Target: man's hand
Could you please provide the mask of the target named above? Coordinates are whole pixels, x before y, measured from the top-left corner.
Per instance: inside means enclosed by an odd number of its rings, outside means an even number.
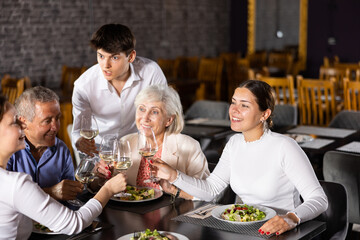
[[[57,200],[71,200],[76,199],[77,194],[83,191],[83,186],[84,185],[77,181],[70,180],[64,179],[66,180],[63,180],[59,183],[51,187],[42,189],[44,190],[44,191]]]
[[[76,143],[76,148],[80,151],[92,157],[94,156],[94,153],[98,154],[98,151],[97,151],[94,139],[89,140],[82,137],[80,137]]]

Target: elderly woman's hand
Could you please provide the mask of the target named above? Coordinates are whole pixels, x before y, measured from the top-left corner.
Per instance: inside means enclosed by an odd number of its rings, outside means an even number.
[[[158,158],[154,159],[153,159],[150,161],[151,165],[155,167],[153,170],[156,176],[162,179],[169,180],[167,181],[173,182],[177,177],[177,171],[171,167],[166,163],[160,159]]]
[[[98,152],[95,143],[94,139],[89,140],[82,137],[80,137],[76,143],[76,148],[80,151],[92,157],[95,155],[93,154],[98,154]]]
[[[274,233],[277,235],[279,235],[283,233],[296,227],[299,220],[295,214],[291,213],[287,213],[286,215],[282,215],[282,216],[277,215],[268,221],[259,229],[259,233],[269,235]]]
[[[111,179],[110,178],[112,177],[112,173],[113,167],[109,167],[105,162],[106,161],[100,160],[101,161],[97,162],[95,167],[96,171],[96,175],[101,178]]]
[[[173,185],[169,183],[169,181],[162,179],[160,181],[160,186],[161,186],[163,191],[169,194],[175,195],[177,191],[177,188]]]

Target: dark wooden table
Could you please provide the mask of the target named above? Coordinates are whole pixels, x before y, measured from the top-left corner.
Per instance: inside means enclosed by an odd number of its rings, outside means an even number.
[[[100,231],[81,239],[104,240],[117,239],[122,236],[137,231],[141,231],[147,228],[179,233],[187,237],[191,240],[203,240],[216,239],[220,240],[241,239],[265,239],[256,232],[251,236],[244,234],[225,231],[199,225],[172,220],[173,218],[190,211],[206,203],[204,202],[196,202],[179,199],[173,204],[170,203],[170,196],[165,195],[156,200],[143,203],[125,203],[110,201],[98,219],[108,227]],[[273,236],[267,239],[284,239],[290,240],[295,239],[311,239],[318,235],[326,229],[326,223],[313,220],[304,223],[294,229],[279,236]],[[31,239],[66,239],[70,236],[62,235],[48,235],[32,234]],[[155,205],[167,205],[162,207],[148,211],[144,209],[153,209]],[[164,202],[169,202],[169,204],[164,204]],[[144,213],[140,213],[143,209]]]

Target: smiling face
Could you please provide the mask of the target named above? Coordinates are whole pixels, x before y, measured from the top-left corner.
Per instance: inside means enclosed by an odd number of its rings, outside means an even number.
[[[122,81],[126,81],[127,79],[130,75],[130,63],[133,62],[136,56],[136,52],[132,51],[128,56],[123,52],[122,52],[118,54],[112,54],[105,51],[101,49],[97,49],[97,58],[99,65],[102,70],[104,77],[109,81],[119,80]]]
[[[55,101],[50,102],[35,102],[35,117],[31,122],[22,117],[21,120],[25,123],[26,127],[24,131],[28,140],[37,148],[40,147],[50,147],[55,145],[55,139],[56,135],[59,130],[60,126],[60,119],[61,115],[59,103]]]
[[[14,107],[7,102],[7,110],[4,114],[2,119],[0,122],[0,149],[1,154],[10,156],[17,151],[25,148],[25,136],[22,130],[20,122],[17,118],[16,111]]]
[[[229,109],[229,113],[231,122],[231,126],[232,130],[243,133],[247,141],[252,141],[253,138],[257,138],[258,135],[261,136],[263,132],[263,124],[262,122],[266,120],[268,116],[270,116],[271,111],[269,109],[263,112],[259,110],[259,106],[256,101],[256,97],[252,93],[251,91],[246,88],[237,88],[234,93],[232,98],[232,102]]]
[[[173,120],[173,117],[169,117],[167,116],[163,102],[145,102],[138,105],[136,112],[136,125],[139,130],[143,129],[145,130],[151,128],[153,129],[155,135],[158,142],[162,142],[166,128],[166,127],[170,126]]]

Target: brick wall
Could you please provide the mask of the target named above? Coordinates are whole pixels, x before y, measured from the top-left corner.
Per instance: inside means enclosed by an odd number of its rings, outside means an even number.
[[[0,78],[6,73],[18,77],[26,75],[30,77],[33,85],[41,84],[55,89],[60,85],[61,66],[65,64],[73,66],[91,66],[96,60],[95,52],[90,48],[88,43],[92,33],[102,25],[108,23],[121,23],[130,27],[137,39],[136,51],[138,55],[147,57],[155,60],[160,57],[174,58],[179,55],[194,56],[217,56],[220,52],[229,50],[229,28],[230,0],[195,0],[125,0],[121,1],[111,0],[2,0],[0,4]]]

